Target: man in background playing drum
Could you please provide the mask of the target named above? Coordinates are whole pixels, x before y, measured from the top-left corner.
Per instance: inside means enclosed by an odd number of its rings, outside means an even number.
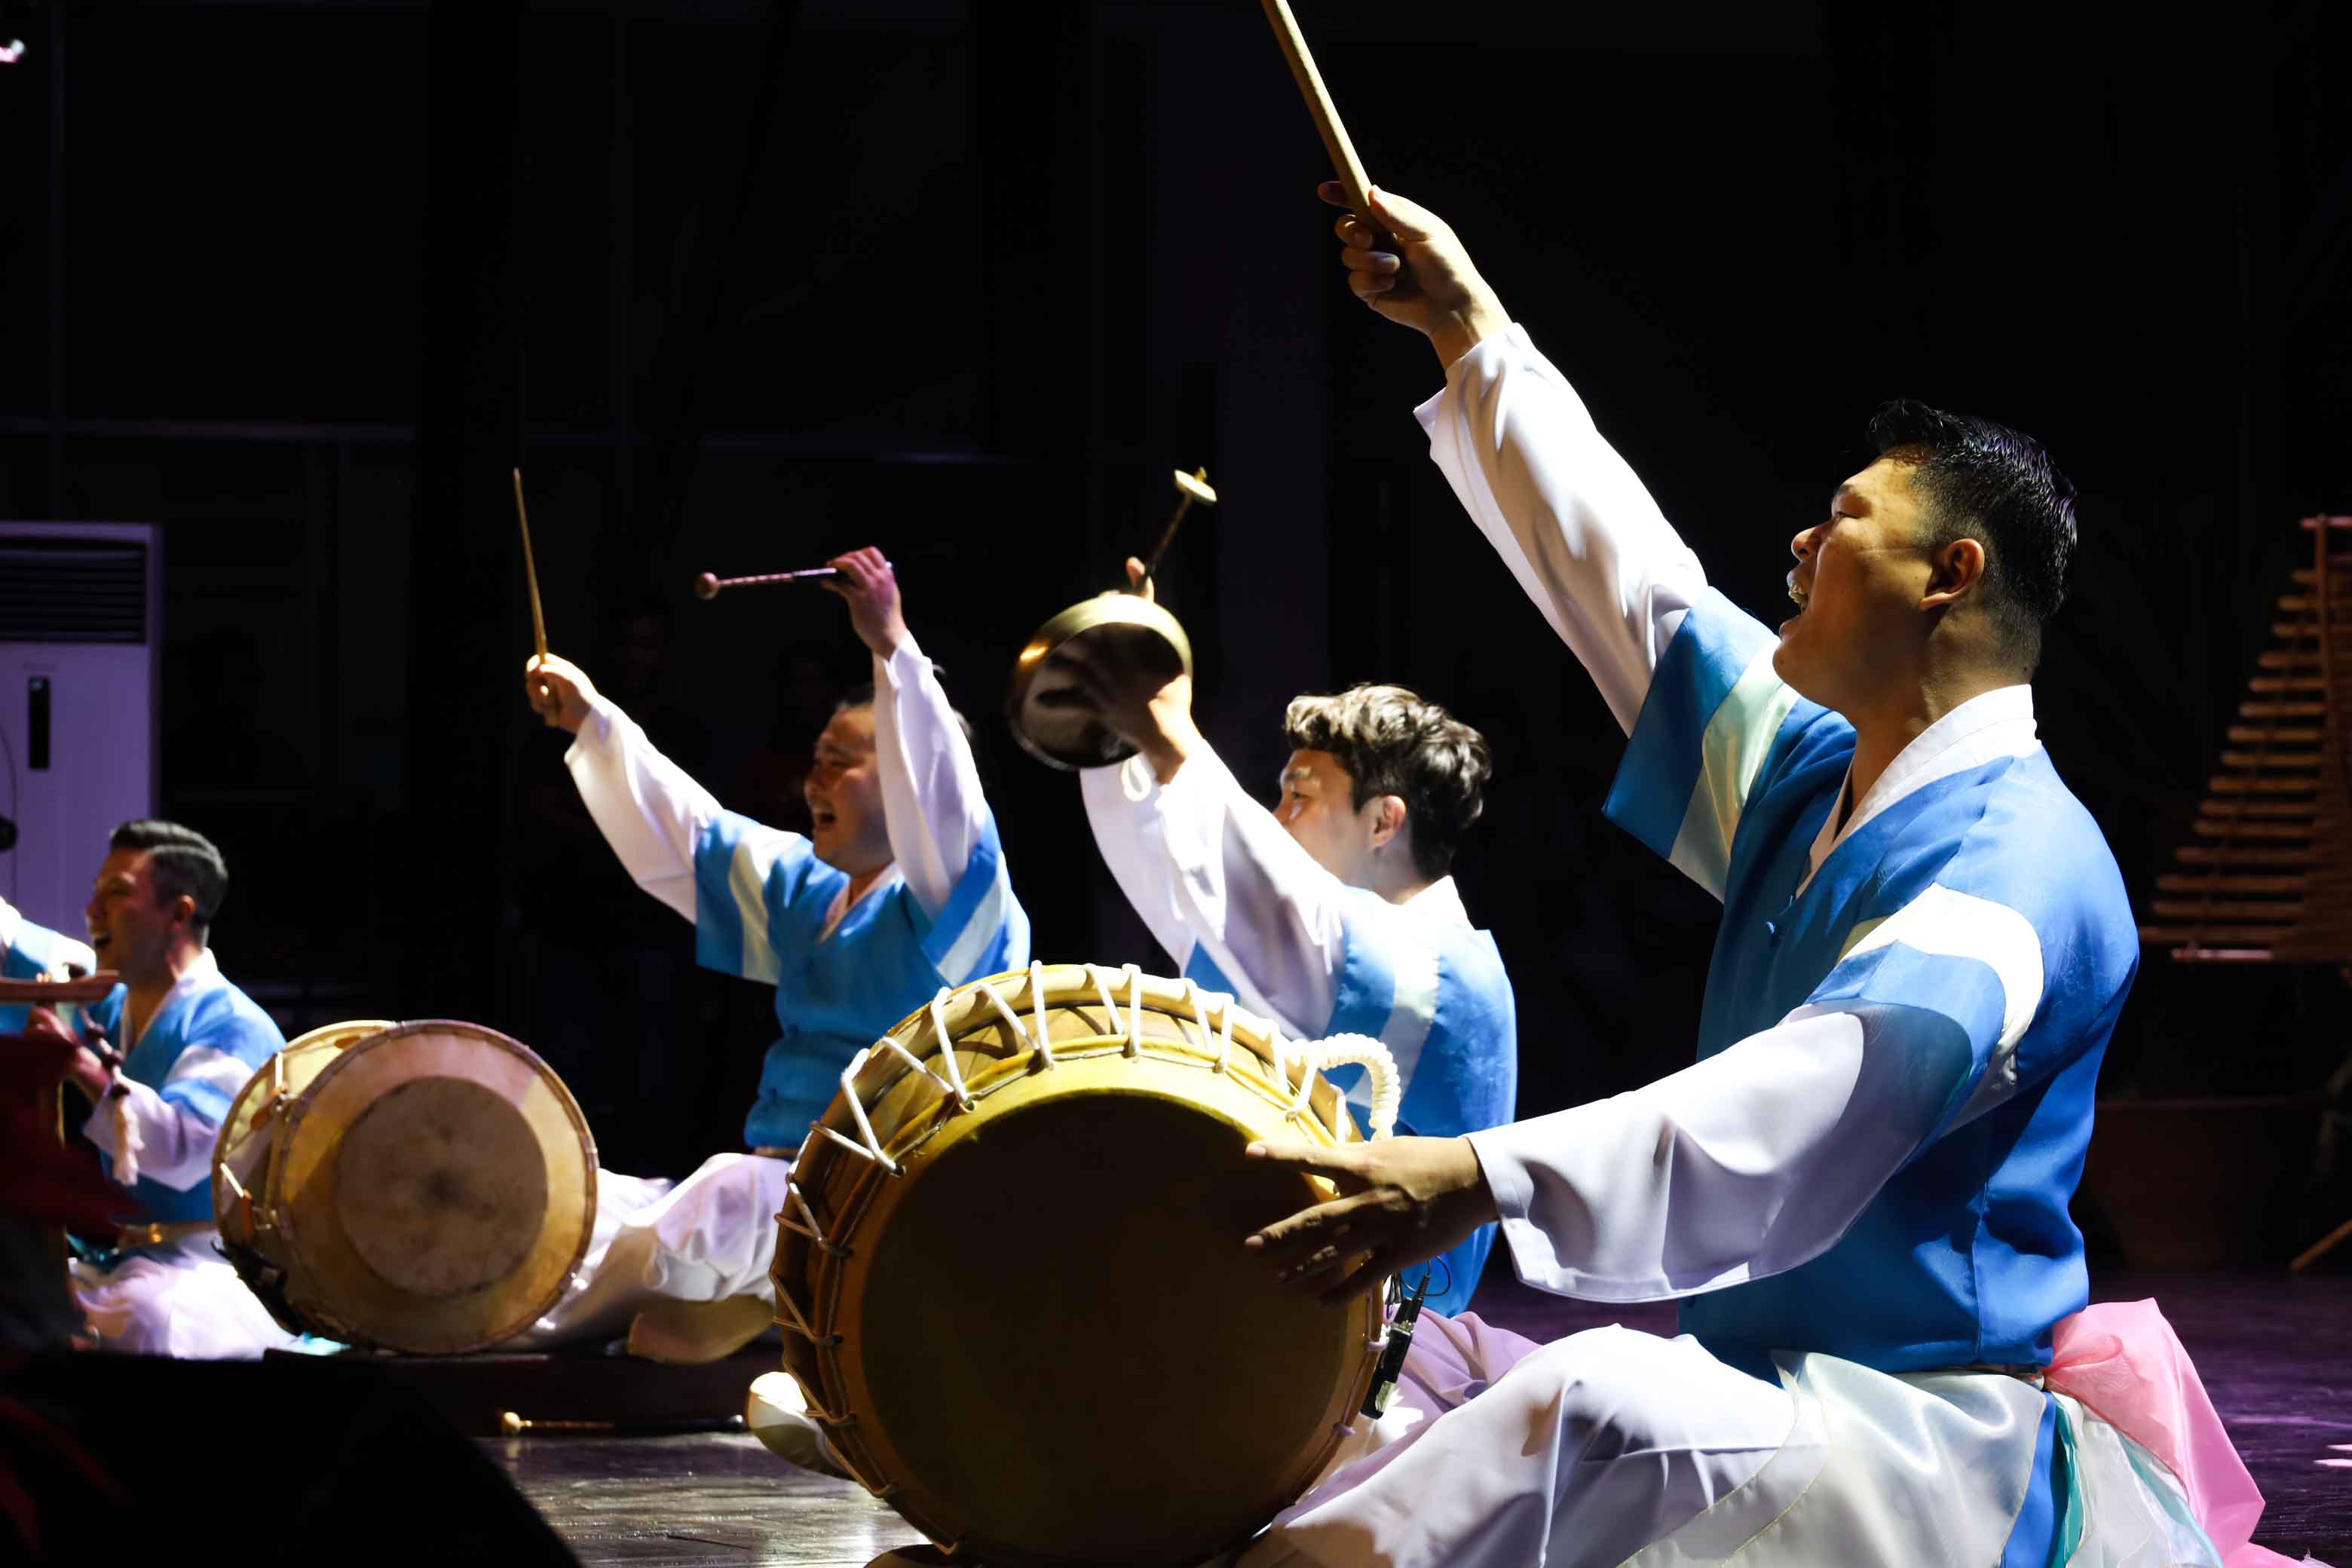
[[[228,872],[216,847],[199,832],[166,821],[133,821],[114,830],[86,912],[89,947],[37,926],[0,902],[0,943],[11,978],[107,967],[118,971],[123,984],[85,1013],[112,1045],[106,1056],[83,1044],[67,1079],[93,1108],[81,1127],[115,1180],[127,1187],[136,1220],[109,1247],[70,1264],[74,1293],[99,1349],[182,1357],[248,1359],[293,1342],[216,1251],[210,1178],[217,1130],[233,1097],[285,1042],[270,1016],[222,974],[208,944],[210,929],[226,892]]]
[[[1472,925],[1449,870],[1462,837],[1479,816],[1491,758],[1482,735],[1400,686],[1360,686],[1337,696],[1298,696],[1284,716],[1291,753],[1271,813],[1237,782],[1192,721],[1191,677],[1181,675],[1154,691],[1129,690],[1113,673],[1081,665],[1079,674],[1105,723],[1140,749],[1122,765],[1086,770],[1081,784],[1096,842],[1128,898],[1184,977],[1233,995],[1298,1039],[1356,1032],[1381,1039],[1395,1057],[1404,1086],[1398,1131],[1454,1136],[1508,1121],[1514,1112],[1517,1065],[1514,994],[1492,936]],[[1496,1233],[1486,1226],[1445,1253],[1426,1300],[1433,1309],[1458,1313],[1474,1292]],[[1150,596],[1140,562],[1129,562],[1130,583]]]
[[[716,1155],[677,1186],[600,1173],[596,1235],[572,1290],[527,1337],[543,1343],[628,1329],[632,1351],[664,1360],[715,1360],[768,1326],[773,1297],[768,1275],[792,1153],[833,1098],[848,1060],[940,990],[1029,962],[1029,921],[1014,896],[963,724],[904,623],[894,571],[877,549],[839,556],[829,587],[847,602],[853,627],[873,655],[874,688],[844,702],[821,734],[806,789],[814,837],[775,830],[730,812],[667,758],[571,663],[552,657],[528,664],[526,695],[549,725],[578,735],[565,760],[590,813],[637,884],[695,923],[702,964],[774,985],[782,1037],[770,1047],[744,1134],[751,1153]]]

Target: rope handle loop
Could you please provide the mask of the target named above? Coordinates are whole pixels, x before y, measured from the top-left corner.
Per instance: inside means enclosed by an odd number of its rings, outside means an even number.
[[[1310,1069],[1304,1079],[1300,1100],[1301,1108],[1316,1074],[1341,1066],[1353,1065],[1364,1067],[1371,1081],[1372,1103],[1370,1118],[1370,1140],[1381,1140],[1391,1136],[1401,1107],[1402,1089],[1401,1074],[1391,1050],[1380,1040],[1361,1034],[1348,1033],[1305,1044],[1304,1048],[1310,1053]]]

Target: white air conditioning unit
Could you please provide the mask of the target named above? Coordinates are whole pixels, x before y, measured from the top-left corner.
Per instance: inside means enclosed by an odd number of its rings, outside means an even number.
[[[160,644],[161,537],[153,525],[0,521],[0,895],[37,923],[77,935],[110,832],[123,821],[152,816],[157,794],[157,681]]]

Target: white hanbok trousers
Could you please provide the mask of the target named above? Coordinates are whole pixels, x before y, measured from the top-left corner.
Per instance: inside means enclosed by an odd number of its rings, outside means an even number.
[[[190,1359],[257,1359],[268,1350],[291,1346],[299,1337],[280,1327],[228,1262],[215,1250],[219,1233],[207,1230],[127,1258],[107,1269],[76,1259],[69,1266],[73,1295],[99,1350]]]
[[[1670,1340],[1611,1325],[1541,1345],[1466,1314],[1458,1319],[1423,1315],[1396,1401],[1423,1414],[1400,1439],[1333,1472],[1238,1558],[1244,1568],[1316,1564],[1328,1568],[1407,1568],[1417,1564],[1615,1565],[1673,1531],[1756,1475],[1790,1434],[1797,1410],[1789,1392],[1722,1364],[1688,1336]]]
[[[532,1347],[621,1335],[637,1312],[663,1300],[710,1301],[744,1294],[773,1302],[773,1289],[768,1274],[774,1254],[777,1214],[783,1208],[791,1163],[753,1153],[714,1155],[682,1182],[632,1177],[599,1169],[596,1215],[590,1247],[564,1297],[513,1344]]]
[[[1404,1568],[1416,1564],[1615,1565],[1698,1514],[1755,1475],[1780,1447],[1796,1416],[1789,1393],[1720,1363],[1688,1336],[1669,1340],[1611,1325],[1543,1345],[1465,1316],[1423,1316],[1398,1394],[1398,1404],[1423,1413],[1400,1439],[1331,1473],[1238,1560],[1246,1568],[1317,1564],[1330,1568]]]

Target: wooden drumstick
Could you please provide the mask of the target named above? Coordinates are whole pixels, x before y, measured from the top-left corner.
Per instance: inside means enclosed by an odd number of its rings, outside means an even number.
[[[1262,0],[1262,5],[1353,209],[1367,223],[1371,222],[1369,177],[1356,153],[1286,0]]]
[[[699,574],[694,582],[694,593],[705,601],[715,598],[721,589],[749,585],[772,585],[836,577],[840,574],[836,568],[825,566],[793,571],[722,578],[707,572]]]
[[[526,1419],[514,1411],[505,1411],[500,1414],[499,1423],[502,1435],[513,1436],[532,1431],[613,1432],[617,1429],[617,1424],[610,1420]]]
[[[543,661],[549,654],[540,592],[536,578],[535,566],[520,468],[513,469],[514,498],[520,531],[533,631],[536,657]]]

